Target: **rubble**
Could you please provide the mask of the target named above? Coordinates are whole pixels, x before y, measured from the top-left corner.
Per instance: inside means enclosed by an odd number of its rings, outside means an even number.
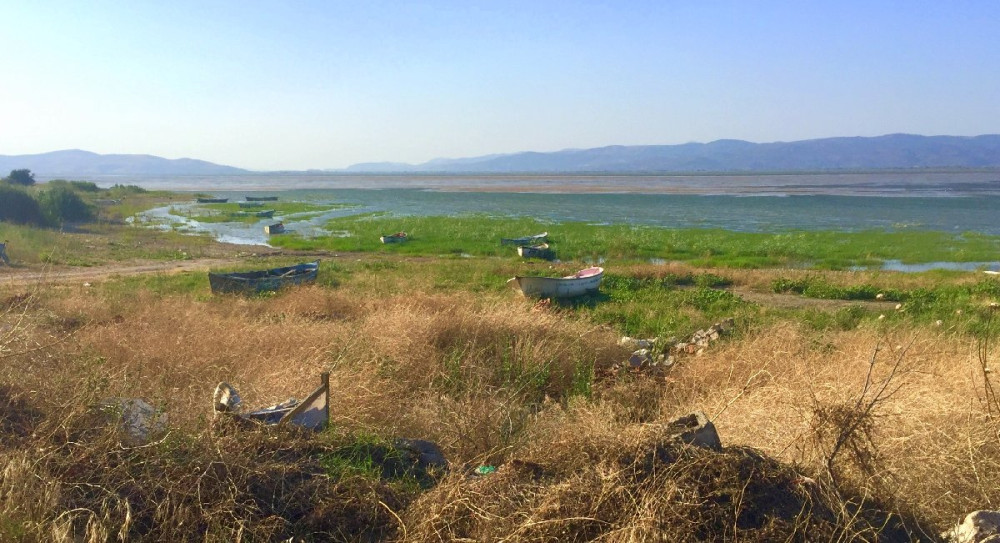
[[[648,369],[663,370],[668,369],[676,362],[676,355],[702,355],[710,344],[720,339],[732,331],[735,326],[735,320],[731,317],[714,324],[705,330],[698,330],[685,340],[677,342],[675,338],[653,338],[645,339],[623,336],[617,344],[634,350],[628,360],[611,368],[612,371],[625,370],[640,371]]]
[[[952,543],[1000,543],[1000,511],[980,510],[968,514],[962,523],[954,527],[949,531],[942,534],[942,538]]]
[[[119,398],[117,399],[107,400],[100,405],[101,410],[115,417],[120,417],[121,426],[128,438],[132,444],[145,444],[153,437],[166,431],[168,420],[167,414],[161,409],[157,409],[141,398]]]

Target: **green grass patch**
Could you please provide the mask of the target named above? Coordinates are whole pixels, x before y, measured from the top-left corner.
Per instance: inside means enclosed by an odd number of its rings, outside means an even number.
[[[448,217],[398,216],[380,213],[357,215],[330,220],[325,226],[330,231],[346,232],[349,236],[331,236],[306,239],[291,237],[273,240],[274,244],[291,249],[345,251],[384,252],[413,255],[441,255],[508,256],[517,259],[514,246],[500,246],[500,240],[548,231],[550,245],[558,259],[587,262],[664,260],[688,262],[698,266],[727,268],[808,267],[819,269],[848,269],[852,267],[878,266],[884,260],[899,260],[905,263],[994,261],[1000,249],[1000,237],[968,233],[958,234],[924,231],[875,231],[855,232],[803,231],[780,233],[754,233],[707,229],[667,229],[645,226],[568,223],[551,224],[528,218],[510,218],[480,215]],[[379,235],[406,231],[410,239],[406,243],[387,245],[380,244]]]

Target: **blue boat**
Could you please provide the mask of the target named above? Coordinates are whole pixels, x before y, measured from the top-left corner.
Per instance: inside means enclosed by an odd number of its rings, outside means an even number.
[[[308,263],[301,263],[296,265],[265,270],[223,273],[209,273],[210,288],[213,293],[234,293],[251,294],[263,292],[276,291],[288,286],[314,282],[318,276],[319,260]]]

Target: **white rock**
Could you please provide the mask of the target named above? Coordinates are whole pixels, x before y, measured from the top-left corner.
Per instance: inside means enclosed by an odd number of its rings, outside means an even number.
[[[1000,543],[1000,511],[979,510],[967,515],[963,522],[941,536],[952,543]]]

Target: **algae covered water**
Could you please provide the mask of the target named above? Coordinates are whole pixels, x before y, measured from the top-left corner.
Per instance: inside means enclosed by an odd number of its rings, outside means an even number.
[[[682,229],[691,228],[718,229],[742,232],[778,232],[798,230],[860,231],[869,230],[925,230],[955,233],[971,232],[989,235],[1000,235],[1000,196],[956,197],[882,197],[816,195],[774,196],[751,196],[652,194],[588,194],[477,192],[448,192],[414,189],[371,190],[365,189],[268,191],[283,201],[338,204],[325,212],[281,215],[252,224],[215,223],[202,225],[183,216],[172,215],[169,208],[156,209],[146,215],[162,223],[210,232],[221,240],[240,243],[266,243],[262,225],[279,220],[302,236],[329,235],[322,227],[329,219],[369,213],[386,213],[398,215],[447,216],[474,214],[536,218],[543,221],[600,224],[630,224]],[[212,191],[213,195],[238,200],[244,198],[244,192]]]

